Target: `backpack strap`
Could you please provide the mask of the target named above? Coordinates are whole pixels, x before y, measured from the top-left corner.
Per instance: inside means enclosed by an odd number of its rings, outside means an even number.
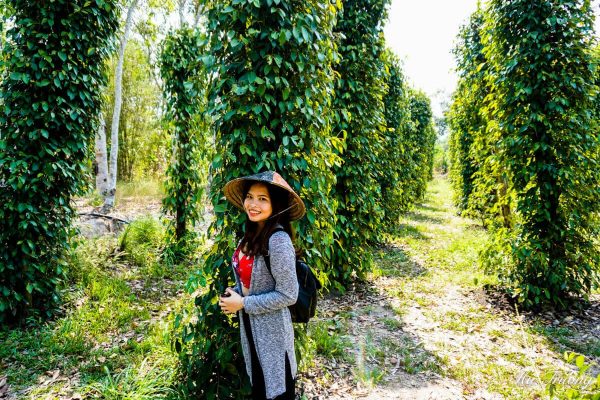
[[[268,270],[272,277],[272,275],[270,260],[270,256],[269,251],[270,253],[269,249],[267,255],[263,255],[264,260]],[[269,239],[270,241],[270,237],[274,234],[278,232],[283,231],[285,232],[284,228],[280,226],[278,226],[278,227],[274,229],[272,233],[270,234]]]
[[[264,260],[268,270],[272,277],[273,277],[271,269],[270,258],[270,254],[266,254],[268,255],[263,255]],[[273,230],[273,231],[270,236],[271,236],[276,233],[282,231],[286,231],[280,226]],[[304,323],[304,328],[305,336],[308,332],[308,322]]]

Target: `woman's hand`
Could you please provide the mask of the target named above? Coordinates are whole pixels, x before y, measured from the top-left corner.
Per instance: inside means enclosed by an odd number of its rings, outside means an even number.
[[[219,305],[222,311],[226,314],[230,314],[235,313],[240,310],[244,307],[243,301],[243,297],[242,297],[236,292],[231,288],[227,288],[224,296],[220,296]]]

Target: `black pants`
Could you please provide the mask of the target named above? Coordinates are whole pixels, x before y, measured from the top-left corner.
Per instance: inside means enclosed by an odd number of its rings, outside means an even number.
[[[252,379],[252,398],[255,400],[266,400],[266,391],[263,371],[258,358],[251,330],[248,314],[243,309],[242,313],[246,335],[249,342],[251,357]],[[272,400],[295,400],[295,381],[292,376],[290,363],[288,355],[286,354],[285,366],[286,382],[286,391]]]

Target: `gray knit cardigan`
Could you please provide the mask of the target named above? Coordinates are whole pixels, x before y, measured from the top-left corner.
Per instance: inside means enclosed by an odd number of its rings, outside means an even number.
[[[264,374],[267,400],[286,392],[285,365],[286,352],[289,359],[293,378],[297,373],[297,367],[294,349],[294,332],[288,307],[296,302],[298,294],[298,283],[295,268],[295,251],[289,235],[282,230],[271,235],[269,242],[269,253],[271,269],[270,273],[262,255],[255,256],[251,276],[251,281],[248,295],[244,300],[245,309],[249,317],[251,330],[259,361]],[[243,319],[240,312],[239,316],[242,348],[248,375],[252,380],[251,358],[248,339],[245,332]],[[237,292],[242,293],[240,280],[238,274],[234,272]]]

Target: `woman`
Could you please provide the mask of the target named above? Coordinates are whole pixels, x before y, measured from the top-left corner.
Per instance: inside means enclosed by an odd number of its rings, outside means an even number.
[[[220,297],[219,305],[224,313],[239,312],[242,347],[247,371],[252,383],[252,395],[254,399],[294,399],[297,368],[294,350],[294,333],[288,306],[296,302],[298,294],[298,284],[295,269],[295,252],[292,242],[294,234],[289,221],[301,218],[305,212],[305,207],[301,199],[277,172],[269,171],[232,180],[225,185],[224,192],[227,200],[247,213],[245,233],[233,256],[232,263],[237,287],[226,289],[226,293]],[[265,263],[265,254],[269,256],[271,271]]]

